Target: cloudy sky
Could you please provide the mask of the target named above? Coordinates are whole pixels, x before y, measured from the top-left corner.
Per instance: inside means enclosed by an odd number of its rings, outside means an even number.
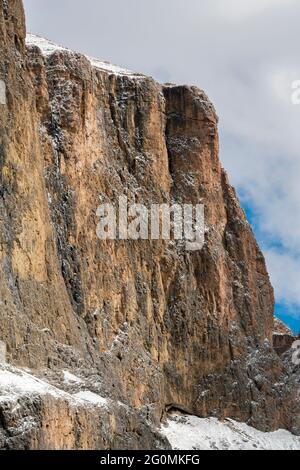
[[[277,299],[276,313],[296,330],[300,328],[300,105],[291,104],[292,83],[300,78],[299,34],[300,0],[96,0],[24,0],[27,16],[28,30],[78,51],[151,75],[158,80],[198,85],[206,91],[214,103],[220,118],[221,159],[239,193],[241,200],[266,256]]]

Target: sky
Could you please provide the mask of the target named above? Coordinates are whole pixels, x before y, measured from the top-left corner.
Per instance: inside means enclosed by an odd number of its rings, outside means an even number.
[[[88,0],[24,0],[28,30],[75,50],[152,76],[159,81],[196,85],[205,90],[215,106],[220,119],[220,158],[238,192],[240,199],[266,258],[276,297],[275,313],[297,333],[300,329],[300,107],[292,102],[292,84],[300,79],[299,32],[300,0]]]

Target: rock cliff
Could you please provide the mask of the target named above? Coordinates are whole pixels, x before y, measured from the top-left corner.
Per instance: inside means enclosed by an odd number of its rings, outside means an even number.
[[[14,394],[19,406],[16,417],[4,383],[0,404],[0,448],[145,448],[168,447],[167,441],[156,433],[167,411],[177,409],[202,417],[235,418],[265,431],[283,427],[296,433],[300,431],[296,379],[300,369],[293,370],[276,355],[272,348],[274,299],[264,259],[237,198],[220,163],[216,112],[204,92],[194,87],[158,84],[152,79],[78,54],[31,35],[26,36],[23,7],[20,0],[0,1],[0,80],[1,86],[0,117],[0,341],[6,345],[8,366],[3,366],[3,377],[10,377],[10,389],[26,367],[35,377],[62,391],[55,395],[46,390]],[[150,240],[123,241],[99,240],[96,234],[97,218],[96,211],[100,202],[116,203],[122,194],[131,202],[146,204],[203,203],[205,207],[205,245],[201,251],[187,251],[179,241]],[[73,403],[75,393],[89,393],[112,400],[109,413],[96,404]],[[61,377],[67,372],[79,378],[72,386]]]

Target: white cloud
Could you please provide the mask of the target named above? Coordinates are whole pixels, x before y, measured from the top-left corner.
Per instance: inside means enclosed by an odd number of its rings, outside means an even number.
[[[278,301],[284,303],[292,305],[300,305],[300,279],[299,272],[300,258],[293,255],[293,253],[281,253],[275,250],[268,249],[265,253],[271,274],[271,280],[277,293]],[[299,313],[295,315],[299,316]]]
[[[217,13],[224,19],[232,21],[237,21],[244,20],[248,21],[252,17],[264,13],[268,13],[268,10],[272,10],[276,8],[285,8],[293,3],[296,0],[228,0],[215,0],[215,2],[212,2],[212,6],[215,6]]]

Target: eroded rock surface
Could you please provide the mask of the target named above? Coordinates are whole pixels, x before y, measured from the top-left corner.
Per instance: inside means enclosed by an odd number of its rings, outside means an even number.
[[[296,381],[288,374],[289,368],[274,352],[272,347],[274,298],[264,259],[236,196],[220,163],[216,112],[204,92],[194,87],[158,84],[150,78],[91,59],[29,35],[26,48],[24,15],[21,0],[0,1],[0,78],[5,84],[6,101],[0,107],[0,338],[7,346],[7,361],[15,366],[30,368],[34,375],[61,384],[61,371],[84,371],[86,384],[97,382],[97,394],[127,405],[129,414],[120,413],[118,407],[112,415],[94,418],[82,405],[79,417],[64,404],[56,405],[43,396],[35,403],[16,417],[0,402],[3,447],[62,448],[151,448],[168,444],[159,442],[155,433],[167,409],[175,408],[203,417],[229,417],[244,421],[264,431],[285,428],[300,432]],[[206,244],[201,251],[188,252],[182,243],[174,241],[100,241],[96,235],[96,210],[100,202],[117,202],[122,194],[134,203],[205,203]],[[11,439],[15,429],[22,429],[16,420],[38,415],[37,424],[44,432],[31,428],[25,438]],[[54,429],[66,429],[58,442]],[[94,389],[85,384],[85,391]]]

